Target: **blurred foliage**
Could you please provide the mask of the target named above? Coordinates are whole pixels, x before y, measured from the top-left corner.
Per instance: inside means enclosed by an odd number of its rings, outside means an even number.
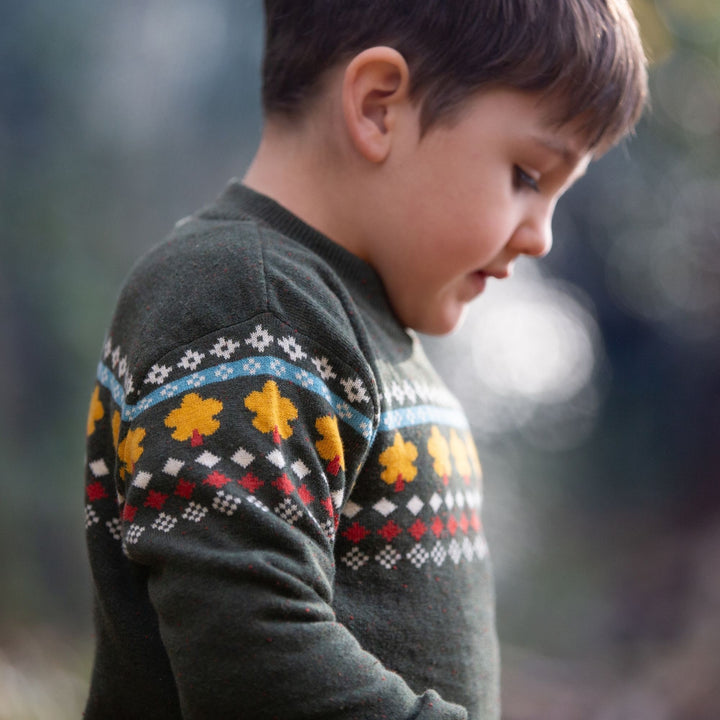
[[[593,426],[579,443],[540,444],[519,430],[480,438],[488,491],[488,530],[496,550],[500,625],[507,649],[506,718],[634,718],[706,720],[720,716],[720,701],[704,678],[718,667],[705,638],[718,639],[720,599],[707,558],[716,557],[720,482],[720,3],[716,0],[633,0],[651,56],[653,107],[632,141],[603,157],[562,203],[556,216],[554,252],[542,264],[543,275],[582,289],[583,303],[601,337],[597,408]],[[0,708],[0,718],[43,717],[27,699],[41,687],[67,708],[80,700],[88,664],[90,589],[83,544],[82,481],[84,422],[96,363],[118,286],[137,254],[163,236],[176,220],[212,198],[248,162],[259,133],[260,3],[249,0],[137,0],[126,3],[30,0],[4,4],[0,35],[0,447],[0,557],[5,579],[0,597]]]

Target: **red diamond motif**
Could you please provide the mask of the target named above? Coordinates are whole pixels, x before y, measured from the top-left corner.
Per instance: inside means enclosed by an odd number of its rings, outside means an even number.
[[[402,529],[396,524],[394,520],[390,520],[384,527],[378,531],[378,534],[386,540],[387,542],[391,542],[397,536],[402,533]]]
[[[144,504],[145,507],[149,507],[158,510],[162,509],[162,508],[169,496],[169,495],[153,490],[151,490]]]
[[[86,489],[88,498],[91,501],[102,499],[108,497],[108,496],[101,482],[97,481],[89,485],[88,485]]]
[[[190,499],[192,495],[196,484],[183,479],[180,479],[176,487],[175,495],[179,496],[185,499]]]
[[[304,483],[298,490],[298,494],[300,498],[305,505],[309,504],[315,500],[315,498]]]
[[[231,482],[231,479],[215,470],[205,479],[204,484],[210,485],[216,488],[220,488],[227,484],[227,483]]]
[[[327,469],[328,473],[333,476],[337,476],[341,468],[340,460],[340,456],[337,456],[328,464]]]
[[[448,530],[453,537],[457,531],[458,523],[455,517],[451,515],[448,521],[447,526]]]
[[[255,493],[255,491],[265,484],[264,482],[251,472],[245,475],[242,479],[238,480],[240,485],[251,493]]]
[[[367,529],[356,521],[355,523],[342,533],[344,537],[354,543],[358,543],[370,534]]]
[[[326,497],[321,503],[329,515],[332,517],[334,516],[334,507],[333,502],[331,497]]]
[[[444,527],[442,520],[437,516],[436,516],[431,526],[431,529],[435,536],[439,538],[443,531]]]
[[[293,484],[286,474],[284,474],[275,480],[272,484],[276,488],[287,495],[291,494],[295,489]]]
[[[137,511],[137,507],[127,504],[123,508],[122,519],[128,522],[133,522]]]
[[[468,519],[465,513],[463,512],[460,519],[460,527],[463,533],[467,534],[469,523]]]
[[[411,536],[417,541],[426,533],[428,529],[426,525],[418,518],[408,530]]]

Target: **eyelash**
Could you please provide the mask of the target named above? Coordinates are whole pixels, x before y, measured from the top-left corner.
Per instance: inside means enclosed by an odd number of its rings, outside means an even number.
[[[538,181],[520,167],[516,165],[514,168],[514,183],[517,188],[526,188],[531,190],[534,192],[540,192]]]

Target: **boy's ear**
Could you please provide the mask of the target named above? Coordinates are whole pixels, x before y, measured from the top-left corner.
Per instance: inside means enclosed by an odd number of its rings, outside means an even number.
[[[366,159],[376,163],[383,162],[389,153],[400,106],[409,99],[409,68],[403,56],[397,51],[389,47],[378,46],[365,50],[354,57],[345,70],[342,89],[342,101],[344,118],[353,145]]]

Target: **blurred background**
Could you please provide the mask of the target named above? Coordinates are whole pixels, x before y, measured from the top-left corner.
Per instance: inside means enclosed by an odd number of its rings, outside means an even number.
[[[494,285],[470,311],[463,329],[445,340],[426,339],[428,351],[468,409],[483,463],[486,487],[486,523],[497,571],[499,624],[504,656],[504,720],[718,720],[720,716],[720,42],[720,0],[634,0],[652,63],[653,108],[632,140],[605,156],[565,198],[556,213],[554,251],[540,263],[521,264],[512,282]],[[137,255],[166,235],[176,220],[216,197],[229,177],[242,175],[260,135],[259,76],[263,19],[259,0],[0,1],[0,564],[0,720],[77,718],[81,715],[92,659],[90,588],[83,542],[83,446],[87,404],[107,324],[120,284]]]

